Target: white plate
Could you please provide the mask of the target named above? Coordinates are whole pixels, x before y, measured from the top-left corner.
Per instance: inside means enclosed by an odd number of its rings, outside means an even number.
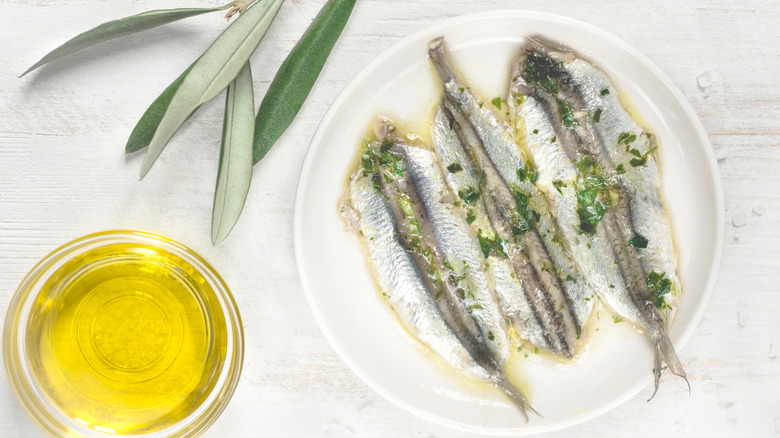
[[[438,423],[468,431],[497,434],[524,434],[555,430],[583,422],[616,407],[645,388],[648,398],[651,392],[652,349],[648,341],[627,323],[616,324],[607,316],[598,320],[599,331],[583,356],[573,364],[553,363],[532,354],[520,367],[519,372],[527,378],[532,404],[544,417],[532,415],[528,423],[492,388],[469,382],[450,371],[407,337],[379,296],[358,242],[346,233],[336,207],[345,190],[347,174],[354,161],[358,145],[376,114],[390,115],[406,129],[427,136],[429,118],[440,97],[437,80],[426,59],[428,41],[443,34],[451,50],[451,60],[474,90],[488,100],[506,93],[510,60],[526,35],[540,34],[579,50],[608,73],[619,90],[660,140],[664,190],[676,233],[684,291],[679,313],[670,334],[679,352],[700,319],[714,287],[723,243],[723,198],[716,162],[706,135],[693,110],[670,80],[642,54],[617,38],[585,23],[554,15],[521,11],[499,11],[455,18],[404,39],[372,62],[347,86],[324,117],[307,154],[298,186],[294,223],[296,257],[305,293],[323,332],[349,367],[377,392],[419,416]],[[683,390],[685,383],[671,375],[664,375],[660,391]]]

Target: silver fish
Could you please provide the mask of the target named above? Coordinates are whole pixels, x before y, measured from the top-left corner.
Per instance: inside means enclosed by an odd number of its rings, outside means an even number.
[[[374,275],[385,300],[392,308],[403,325],[413,336],[457,370],[466,375],[477,380],[490,381],[492,376],[481,366],[474,359],[447,324],[410,253],[401,241],[398,229],[390,205],[383,195],[377,191],[370,175],[364,175],[363,169],[358,169],[350,179],[348,198],[342,209],[343,214],[350,217],[356,228],[355,232],[367,248]]]
[[[558,233],[546,200],[528,176],[533,170],[533,166],[522,155],[505,123],[501,120],[458,79],[446,58],[443,40],[439,38],[429,43],[429,56],[441,81],[447,100],[463,134],[462,142],[485,177],[486,190],[495,201],[497,208],[510,224],[512,232],[528,259],[538,280],[555,303],[557,331],[564,355],[571,356],[582,329],[590,313],[590,303],[584,299],[592,294],[585,282],[577,282],[569,280],[581,277],[573,260],[555,241]]]
[[[551,335],[539,324],[532,304],[526,296],[521,280],[514,272],[511,264],[506,256],[488,248],[485,254],[487,271],[494,284],[502,312],[511,323],[519,338],[530,342],[533,346],[545,349],[552,349],[547,339]],[[457,134],[452,127],[453,122],[451,114],[441,104],[436,111],[432,127],[432,137],[435,148],[446,170],[442,169],[450,189],[455,193],[464,194],[480,186],[478,172],[461,144]],[[480,238],[487,242],[495,242],[499,239],[492,225],[483,199],[476,199],[463,207],[467,209],[467,217],[471,222],[471,226]],[[512,242],[506,241],[506,252],[516,251]]]
[[[581,230],[578,201],[578,189],[582,183],[576,164],[576,147],[571,147],[572,138],[568,138],[556,113],[551,110],[548,102],[521,75],[526,59],[522,56],[513,61],[510,91],[507,101],[519,136],[538,167],[539,176],[536,184],[549,200],[551,209],[559,226],[561,243],[577,262],[584,281],[588,283],[594,291],[612,307],[617,307],[624,303],[631,303],[622,274],[616,263],[609,239],[603,227],[598,227],[592,235]]]
[[[474,246],[469,233],[460,224],[466,224],[464,216],[445,198],[449,195],[430,151],[405,145],[395,136],[391,125],[383,122],[378,130],[382,139],[380,148],[379,183],[383,196],[387,199],[399,228],[401,240],[410,252],[419,270],[427,273],[427,286],[448,326],[471,356],[488,374],[488,380],[504,392],[525,416],[527,410],[535,412],[521,392],[506,379],[503,369],[509,357],[509,344],[505,325],[486,280],[479,252],[479,246]]]
[[[570,127],[583,150],[594,157],[604,172],[611,174],[618,187],[614,192],[614,205],[604,217],[603,222],[636,309],[622,309],[628,319],[645,328],[656,349],[655,362],[655,396],[664,361],[673,373],[688,381],[666,331],[666,324],[670,322],[677,305],[681,291],[671,224],[660,194],[660,172],[653,153],[657,148],[654,136],[637,124],[621,103],[617,92],[606,74],[570,51],[559,49],[538,39],[531,39],[527,53],[549,66],[549,74],[544,75],[558,86],[548,86],[546,92],[554,94],[559,114],[571,114]]]

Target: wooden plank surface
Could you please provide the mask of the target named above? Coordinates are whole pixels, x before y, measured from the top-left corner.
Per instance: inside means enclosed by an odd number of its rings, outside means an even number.
[[[222,245],[212,247],[209,238],[211,206],[217,165],[222,111],[220,103],[208,103],[187,124],[144,181],[137,181],[141,155],[123,156],[123,144],[133,126],[153,98],[211,42],[226,25],[217,15],[201,16],[94,48],[57,62],[20,80],[16,76],[48,51],[79,32],[106,21],[150,9],[217,5],[216,0],[163,1],[0,0],[0,285],[0,318],[23,275],[42,257],[65,241],[99,230],[121,228],[147,229],[173,236],[199,251],[219,269],[232,289],[242,313],[247,344],[242,380],[230,406],[205,436],[348,436],[399,437],[468,436],[421,420],[380,397],[344,365],[321,334],[301,290],[293,256],[291,223],[295,188],[304,155],[321,116],[349,80],[372,59],[408,34],[453,16],[489,10],[524,8],[562,14],[591,23],[616,35],[643,52],[665,72],[691,102],[710,136],[719,164],[726,197],[726,239],[720,277],[703,321],[680,355],[691,379],[691,395],[679,385],[665,385],[651,403],[645,402],[648,390],[598,419],[550,436],[774,436],[780,433],[780,227],[780,25],[780,7],[773,1],[661,0],[654,2],[599,1],[423,0],[361,0],[298,119],[256,170],[246,209],[234,232]],[[289,0],[252,61],[257,95],[262,95],[279,64],[321,6],[322,0]],[[5,376],[0,379],[0,436],[31,437],[42,435],[15,399]]]

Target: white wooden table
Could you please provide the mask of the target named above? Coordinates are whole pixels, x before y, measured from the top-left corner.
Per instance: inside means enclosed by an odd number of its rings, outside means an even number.
[[[553,436],[775,436],[780,433],[780,83],[780,8],[774,1],[660,0],[656,2],[503,0],[361,0],[299,117],[263,162],[255,168],[253,184],[244,214],[230,237],[218,247],[210,245],[210,219],[222,120],[222,98],[204,106],[185,126],[144,181],[137,180],[142,155],[123,156],[123,144],[136,121],[158,93],[199,55],[226,25],[216,14],[197,17],[93,48],[20,79],[16,76],[56,45],[97,24],[150,9],[218,5],[216,0],[115,1],[53,0],[0,0],[0,318],[4,316],[14,289],[33,265],[57,246],[85,234],[108,229],[146,229],[176,238],[204,255],[228,281],[242,313],[247,344],[242,379],[230,405],[206,436],[348,436],[419,437],[463,435],[421,420],[380,397],[342,363],[318,329],[298,281],[292,246],[293,198],[302,160],[321,116],[348,81],[371,60],[406,35],[449,17],[492,9],[524,8],[563,14],[594,24],[626,40],[660,66],[692,103],[709,134],[719,163],[726,196],[726,240],[720,279],[701,325],[680,354],[692,384],[690,397],[681,385],[663,385],[652,403],[645,403],[649,389],[604,416]],[[286,2],[252,62],[258,101],[283,58],[316,13],[323,0],[291,0]],[[0,436],[31,437],[43,435],[17,402],[4,375],[0,379]]]

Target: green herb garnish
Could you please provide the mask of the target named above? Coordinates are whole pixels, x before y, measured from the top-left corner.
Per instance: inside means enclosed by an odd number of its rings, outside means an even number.
[[[664,296],[670,293],[671,289],[671,281],[666,277],[665,273],[660,274],[654,271],[653,271],[648,274],[647,278],[646,285],[651,295],[654,304],[658,309],[668,305],[666,304]]]
[[[539,177],[538,171],[527,163],[521,167],[517,169],[516,173],[518,177],[521,182],[525,181],[526,179],[533,184],[535,184]]]
[[[636,140],[636,136],[637,135],[626,132],[621,132],[619,135],[618,140],[618,144],[628,145],[629,144]]]
[[[503,241],[498,238],[493,238],[493,239],[486,237],[480,232],[478,232],[478,238],[480,243],[480,247],[482,251],[485,258],[488,258],[492,253],[501,258],[506,258],[507,256],[503,248]]]
[[[600,122],[600,118],[602,113],[602,109],[601,108],[597,108],[594,112],[592,117],[592,121],[595,123],[596,123]]]
[[[501,109],[502,99],[499,97],[497,97],[493,99],[492,98],[491,102],[496,108],[500,110]]]
[[[414,216],[414,212],[412,202],[408,195],[402,193],[398,197],[398,201],[399,207],[404,216],[410,218]]]
[[[639,150],[635,149],[629,149],[629,153],[634,156],[629,162],[632,166],[637,167],[641,166],[645,164],[647,160],[647,158],[653,151],[657,149],[657,147],[654,147],[649,150],[643,154]]]
[[[528,205],[528,196],[515,187],[514,186],[513,191],[516,200],[517,210],[517,214],[514,221],[515,223],[512,229],[513,234],[517,235],[521,235],[535,228],[536,221],[537,223],[540,217],[541,216]]]
[[[577,163],[577,167],[582,174],[577,195],[578,207],[577,211],[580,221],[580,229],[587,234],[592,235],[609,207],[608,198],[606,193],[607,185],[605,179],[601,176],[599,167],[594,156],[587,155]]]
[[[558,79],[559,73],[557,69],[558,67],[553,60],[548,57],[544,57],[534,53],[529,53],[526,57],[525,67],[522,75],[525,80],[537,84],[550,94],[554,95],[558,92],[560,87]]]
[[[553,186],[555,187],[559,194],[562,194],[561,187],[565,187],[565,183],[563,181],[559,180],[555,180],[554,182],[553,180]]]
[[[478,200],[480,196],[480,192],[476,190],[472,187],[468,187],[458,192],[458,196],[467,204],[472,205]]]
[[[461,165],[458,163],[453,163],[448,166],[447,167],[448,171],[452,173],[455,173],[463,170]]]
[[[559,110],[559,114],[561,118],[563,125],[567,127],[577,126],[577,121],[574,116],[571,108],[569,104],[565,101],[558,99],[557,101]]]
[[[642,236],[637,234],[633,238],[629,240],[628,244],[632,247],[642,249],[646,248],[649,240]]]

